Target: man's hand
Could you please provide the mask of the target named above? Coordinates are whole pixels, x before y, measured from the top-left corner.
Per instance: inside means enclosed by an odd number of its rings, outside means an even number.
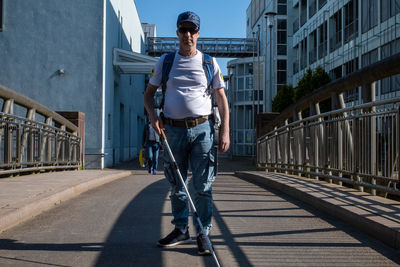
[[[162,132],[164,129],[163,123],[160,117],[156,116],[157,117],[151,118],[150,119],[152,126],[156,133],[160,136],[162,136]]]
[[[155,86],[149,83],[144,94],[144,105],[149,115],[149,119],[151,123],[153,128],[158,135],[161,136],[161,132],[164,128],[161,118],[160,119],[154,109],[154,96],[159,86]]]
[[[229,148],[230,144],[230,140],[229,131],[227,131],[221,130],[219,138],[218,151],[218,152],[223,153],[227,152]]]
[[[220,89],[215,89],[215,93],[219,112],[221,117],[221,123],[219,141],[218,151],[222,153],[226,152],[229,148],[230,144],[229,125],[229,109],[227,99],[225,93],[224,88],[218,88]]]

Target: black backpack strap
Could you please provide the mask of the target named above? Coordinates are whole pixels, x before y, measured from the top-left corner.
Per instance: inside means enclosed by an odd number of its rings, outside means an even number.
[[[161,106],[163,109],[164,105],[165,92],[166,90],[167,82],[169,78],[169,74],[170,72],[174,61],[175,55],[176,52],[171,52],[166,55],[163,62],[162,71],[162,77],[161,81],[162,91],[162,97]]]
[[[214,74],[214,70],[213,59],[210,55],[203,53],[203,67],[207,80],[207,88],[208,92],[211,96],[212,101],[212,105],[213,107],[217,106],[217,104],[213,88],[212,87],[213,80]]]

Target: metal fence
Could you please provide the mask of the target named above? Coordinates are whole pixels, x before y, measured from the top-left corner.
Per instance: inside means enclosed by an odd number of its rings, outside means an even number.
[[[8,175],[17,173],[34,172],[45,170],[70,169],[78,169],[81,165],[81,139],[77,134],[77,127],[60,115],[36,102],[0,85],[0,102],[3,107],[0,113],[0,175]]]
[[[293,105],[285,110],[267,126],[268,133],[257,139],[257,166],[270,171],[281,172],[334,182],[348,186],[354,186],[360,190],[385,196],[389,194],[400,196],[400,192],[398,188],[400,163],[400,98],[375,101],[377,81],[390,76],[400,74],[400,52],[322,87],[308,96],[301,99]],[[350,107],[344,107],[344,94],[362,85],[364,104]],[[318,104],[331,98],[332,111],[320,114]],[[306,118],[302,118],[303,113],[312,115]]]
[[[400,195],[397,186],[399,179],[399,160],[400,98],[390,100],[375,102],[322,114],[288,124],[273,131],[259,139],[257,143],[258,153],[258,166],[270,170],[311,177],[337,181],[355,185],[361,190],[368,187],[373,194],[378,190]]]

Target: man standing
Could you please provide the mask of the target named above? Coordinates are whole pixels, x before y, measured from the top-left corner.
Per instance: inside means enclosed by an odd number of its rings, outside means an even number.
[[[212,77],[211,92],[208,87],[206,73],[203,67],[203,54],[195,47],[200,33],[200,17],[193,12],[187,11],[179,15],[177,21],[177,31],[180,47],[175,53],[166,86],[164,98],[163,114],[160,119],[154,109],[154,95],[158,87],[162,86],[162,76],[165,54],[161,56],[154,70],[154,74],[150,80],[144,96],[144,103],[154,130],[159,134],[164,130],[183,178],[187,182],[188,167],[190,163],[195,194],[194,199],[199,218],[204,227],[204,233],[208,234],[212,226],[211,222],[213,205],[211,185],[215,178],[215,161],[216,153],[213,149],[214,123],[212,108],[211,93],[215,95],[221,120],[218,150],[223,153],[227,151],[230,145],[229,128],[229,111],[227,99],[224,90],[224,83],[220,69],[215,59],[212,59],[214,72]],[[158,241],[158,245],[164,247],[171,247],[189,241],[188,222],[189,207],[186,193],[178,178],[166,151],[165,151],[164,169],[165,175],[171,186],[171,202],[173,218],[172,222],[175,226],[174,230],[164,238]],[[211,252],[205,237],[201,234],[201,230],[196,220],[194,220],[197,236],[197,242],[199,254],[208,256]]]
[[[145,147],[148,160],[147,164],[148,170],[148,172],[153,174],[154,176],[157,172],[158,164],[158,158],[160,146],[160,139],[159,135],[155,132],[150,122],[145,126],[143,133],[142,142],[143,149]]]

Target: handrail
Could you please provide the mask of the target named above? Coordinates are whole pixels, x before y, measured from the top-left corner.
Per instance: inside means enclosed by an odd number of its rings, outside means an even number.
[[[78,136],[78,127],[64,117],[41,104],[27,97],[0,85],[0,98],[4,100],[2,110],[0,113],[0,176],[11,175],[17,173],[28,173],[53,170],[68,169],[78,169],[81,165],[81,137]],[[14,111],[21,111],[19,107],[26,109],[26,117],[22,117],[21,114],[14,114]],[[42,115],[42,118],[37,118],[36,114]]]
[[[52,118],[52,120],[57,122],[61,125],[65,125],[66,129],[71,132],[77,132],[77,127],[71,122],[59,114],[53,111],[41,104],[6,87],[0,85],[0,97],[6,100],[13,100],[17,104],[30,109],[34,109],[38,113],[48,118]]]
[[[334,81],[321,87],[317,90],[308,95],[301,98],[297,102],[283,110],[269,125],[270,130],[279,125],[288,118],[292,117],[294,111],[298,112],[307,109],[311,101],[313,103],[318,103],[330,98],[333,93],[339,94],[370,83],[400,73],[400,52],[394,55],[379,61],[341,78]]]

